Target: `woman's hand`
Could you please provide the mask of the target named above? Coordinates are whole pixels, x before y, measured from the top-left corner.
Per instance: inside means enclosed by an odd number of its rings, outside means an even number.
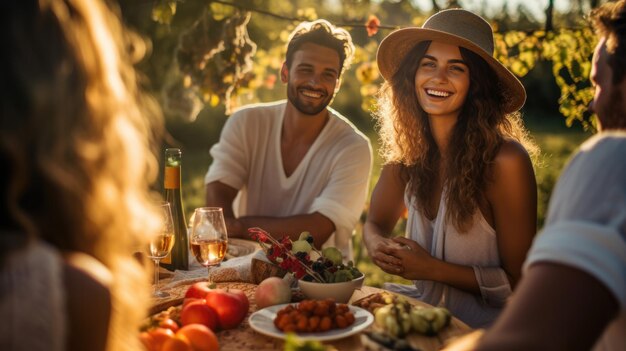
[[[396,275],[400,275],[404,270],[401,259],[393,255],[394,249],[400,248],[399,244],[394,241],[389,237],[392,232],[398,220],[405,210],[403,198],[406,184],[400,176],[400,166],[388,164],[383,167],[378,181],[373,191],[366,223],[363,230],[363,241],[374,263],[387,273]]]
[[[384,253],[387,255],[393,257],[394,264],[402,267],[399,273],[393,273],[399,275],[408,280],[432,280],[432,272],[436,269],[435,265],[440,261],[435,258],[415,241],[402,237],[396,237],[391,240],[394,246],[386,246]]]
[[[400,246],[390,238],[380,237],[378,241],[368,246],[368,250],[374,263],[387,273],[396,275],[400,275],[404,272],[404,267],[402,263],[402,260],[395,256],[394,257],[395,250]]]

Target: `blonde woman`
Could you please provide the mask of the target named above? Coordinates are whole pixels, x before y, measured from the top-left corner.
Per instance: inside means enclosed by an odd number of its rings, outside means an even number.
[[[532,150],[516,112],[524,103],[526,95],[522,84],[493,57],[493,33],[488,23],[480,17],[462,9],[441,11],[430,17],[421,28],[405,28],[393,32],[382,41],[377,56],[378,68],[385,79],[377,113],[382,141],[382,152],[386,162],[372,196],[370,209],[364,231],[365,243],[374,262],[386,272],[414,281],[414,286],[387,285],[388,287],[435,305],[445,306],[457,317],[473,327],[488,325],[495,319],[520,277],[520,269],[536,230],[536,183],[528,150]],[[393,229],[404,210],[408,209],[406,238],[390,238]]]
[[[161,123],[154,103],[138,90],[137,78],[132,65],[141,51],[141,44],[124,29],[116,14],[101,0],[14,0],[0,11],[0,40],[3,44],[0,68],[1,99],[0,142],[0,312],[5,322],[0,325],[0,350],[132,350],[140,348],[137,338],[137,328],[149,299],[149,278],[137,261],[132,258],[132,253],[155,227],[157,217],[149,199],[149,182],[155,180],[158,166],[152,147],[156,134],[152,126]]]

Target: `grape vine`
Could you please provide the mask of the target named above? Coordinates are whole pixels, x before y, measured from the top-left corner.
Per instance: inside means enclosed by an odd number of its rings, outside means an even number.
[[[273,89],[284,56],[285,44],[289,32],[298,21],[318,18],[315,9],[309,8],[298,11],[298,18],[292,18],[258,10],[259,16],[270,15],[280,19],[290,21],[281,31],[272,47],[260,48],[250,39],[247,28],[252,12],[240,6],[223,1],[212,1],[200,15],[194,25],[181,35],[176,53],[176,73],[164,89],[165,108],[167,112],[192,120],[204,105],[216,106],[223,103],[227,113],[239,105],[239,97],[243,95],[254,98],[265,89]],[[578,120],[585,129],[596,129],[595,117],[586,111],[593,97],[593,92],[588,78],[591,67],[590,59],[597,39],[589,26],[573,29],[559,29],[547,32],[543,30],[499,32],[495,27],[495,56],[518,77],[524,77],[541,61],[550,61],[555,82],[560,89],[559,109],[569,127]],[[393,26],[382,26],[376,16],[370,15],[363,24],[342,24],[352,28],[353,36],[360,31],[367,32],[368,39],[358,45],[352,71],[348,74],[353,74],[359,83],[363,110],[368,111],[375,109],[375,96],[382,81],[375,63],[375,55],[381,36],[373,37],[379,29],[393,29]],[[153,6],[152,17],[155,22],[165,26],[171,22],[177,11],[177,0],[160,0]]]
[[[580,122],[585,129],[593,130],[597,127],[595,117],[591,116],[587,109],[593,97],[593,90],[590,84],[589,77],[591,66],[591,57],[597,40],[591,28],[587,27],[576,29],[563,29],[547,32],[541,30],[530,33],[515,31],[504,33],[498,33],[494,35],[496,49],[495,56],[518,77],[524,77],[540,59],[552,62],[552,70],[555,81],[561,92],[559,102],[561,114],[566,118],[566,123],[569,127],[576,121]]]

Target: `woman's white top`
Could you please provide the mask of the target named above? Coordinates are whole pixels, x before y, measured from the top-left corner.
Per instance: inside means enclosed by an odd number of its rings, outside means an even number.
[[[414,281],[414,286],[400,286],[392,284],[385,285],[385,287],[418,299],[429,304],[448,308],[454,316],[474,328],[487,326],[493,322],[500,312],[506,300],[511,294],[511,287],[505,272],[501,267],[495,231],[487,222],[478,209],[475,214],[471,225],[466,232],[460,233],[454,225],[446,220],[445,188],[441,198],[437,216],[431,221],[416,210],[414,204],[415,198],[411,196],[411,203],[408,199],[410,195],[405,192],[405,202],[408,209],[408,217],[406,231],[406,236],[417,243],[429,252],[432,256],[450,263],[472,267],[481,291],[480,295],[472,294],[439,282],[422,280]]]

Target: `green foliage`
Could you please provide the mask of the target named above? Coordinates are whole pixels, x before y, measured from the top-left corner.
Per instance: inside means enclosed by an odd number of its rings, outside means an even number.
[[[579,120],[585,129],[596,131],[596,123],[595,118],[588,118],[587,108],[593,97],[593,90],[588,79],[591,69],[590,59],[597,40],[590,27],[574,30],[561,30],[556,33],[549,33],[549,38],[544,45],[543,56],[553,61],[553,73],[557,83],[561,90],[560,111],[566,118],[566,125],[571,126],[575,120]]]
[[[577,149],[580,144],[592,134],[588,131],[583,131],[579,128],[564,129],[560,127],[554,122],[531,123],[529,127],[531,129],[533,138],[537,143],[541,150],[541,156],[539,160],[535,165],[535,174],[537,182],[538,208],[538,228],[542,228],[544,224],[551,193],[561,171],[566,164],[570,157]]]
[[[535,31],[529,34],[521,31],[511,31],[494,35],[496,49],[495,56],[518,77],[523,77],[532,69],[539,60],[544,60],[552,63],[552,70],[554,78],[561,92],[559,112],[566,118],[566,123],[568,127],[573,125],[574,121],[578,120],[586,130],[594,131],[596,127],[595,117],[587,113],[587,108],[593,97],[593,91],[588,78],[591,68],[590,60],[597,40],[591,29],[587,27],[576,29],[563,29],[553,32]]]
[[[228,15],[214,9],[220,4],[212,4],[192,27],[181,35],[176,53],[176,62],[179,73],[175,82],[166,91],[166,100],[165,107],[174,113],[176,108],[180,106],[181,99],[191,99],[187,105],[194,106],[197,98],[201,99],[203,103],[215,107],[220,101],[224,102],[228,114],[231,107],[231,96],[240,85],[247,87],[253,76],[252,69],[252,57],[256,50],[256,44],[250,40],[247,30],[247,25],[250,19],[250,13],[237,10]],[[186,109],[179,114],[189,115],[188,119],[195,119],[196,109]]]
[[[172,19],[176,13],[177,4],[176,1],[170,1],[160,1],[154,4],[152,12],[152,20],[160,24],[167,25],[171,24]]]
[[[169,115],[177,115],[193,121],[202,107],[223,105],[227,113],[241,104],[264,100],[271,95],[277,81],[289,33],[299,21],[318,19],[320,10],[326,17],[339,14],[350,20],[349,24],[357,49],[354,66],[347,79],[357,81],[361,108],[366,114],[376,109],[375,96],[382,81],[375,63],[375,55],[379,42],[384,35],[365,36],[365,21],[374,12],[384,21],[401,26],[420,25],[426,17],[406,2],[395,3],[384,1],[377,4],[367,1],[342,1],[331,10],[322,10],[314,1],[300,0],[297,6],[283,2],[279,5],[269,0],[249,0],[240,2],[212,1],[196,10],[193,25],[180,35],[175,53],[175,68],[164,86],[164,105]],[[520,78],[526,76],[539,61],[551,61],[553,77],[560,90],[559,110],[569,127],[578,120],[585,129],[594,130],[596,125],[595,118],[585,111],[593,96],[588,78],[591,66],[590,59],[596,40],[590,28],[586,26],[575,29],[561,29],[551,32],[540,30],[527,31],[515,30],[498,31],[498,25],[494,23],[495,57]],[[151,18],[161,26],[171,26],[181,7],[188,6],[186,2],[163,0],[154,3]],[[254,33],[260,43],[259,51],[247,31]],[[398,11],[413,15],[406,18],[398,17]],[[257,10],[252,15],[250,9]]]

